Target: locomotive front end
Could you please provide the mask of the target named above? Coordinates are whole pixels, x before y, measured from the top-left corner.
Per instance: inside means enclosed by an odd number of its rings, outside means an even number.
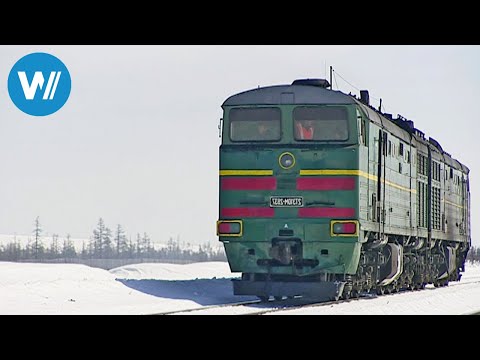
[[[326,90],[320,87],[294,85],[257,89],[231,97],[224,104],[222,144],[220,148],[220,196],[217,234],[224,245],[231,271],[243,273],[241,279],[234,281],[234,293],[238,295],[256,295],[263,299],[300,296],[322,299],[339,299],[350,275],[357,273],[361,247],[359,215],[359,196],[360,178],[358,145],[361,134],[358,127],[356,108],[342,97],[324,97]]]

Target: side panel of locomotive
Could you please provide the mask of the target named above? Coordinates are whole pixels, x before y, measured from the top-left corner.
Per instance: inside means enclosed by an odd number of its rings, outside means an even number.
[[[456,161],[433,139],[426,140],[423,133],[414,127],[412,122],[402,118],[393,119],[380,114],[365,104],[358,102],[359,120],[367,123],[369,143],[368,154],[368,186],[361,187],[360,218],[365,242],[362,253],[362,262],[372,267],[383,268],[383,275],[374,274],[380,282],[395,290],[406,287],[423,287],[427,283],[444,286],[450,280],[459,280],[467,252],[470,246],[470,225],[468,168]],[[372,270],[366,277],[366,271],[360,267],[358,274],[361,282],[371,276]],[[398,262],[386,261],[394,254],[398,254]],[[360,159],[360,164],[366,163]]]
[[[413,124],[403,120],[405,127],[410,127],[410,132],[384,117],[363,104],[359,104],[359,117],[367,124],[369,136],[369,148],[362,152],[368,152],[368,186],[361,192],[360,216],[364,230],[395,235],[445,240],[468,244],[470,240],[469,215],[469,190],[468,169],[444,151],[434,139],[425,140],[423,133],[413,127]],[[360,163],[365,164],[364,156],[360,155]]]
[[[411,162],[416,150],[410,146],[410,135],[404,130],[380,116],[370,108],[362,104],[358,104],[359,121],[364,123],[368,133],[367,138],[368,146],[361,147],[360,161],[364,184],[361,188],[360,220],[362,224],[362,229],[367,232],[367,239],[376,237],[379,241],[386,234],[394,234],[404,236],[412,236],[416,235],[414,224],[416,220],[416,186],[412,181],[416,176],[416,169]]]

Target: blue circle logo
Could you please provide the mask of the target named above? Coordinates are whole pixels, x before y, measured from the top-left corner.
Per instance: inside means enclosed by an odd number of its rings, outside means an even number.
[[[10,97],[15,105],[22,111],[30,115],[37,116],[45,116],[53,114],[57,111],[65,104],[69,97],[71,89],[71,78],[68,70],[64,63],[55,56],[45,53],[38,52],[27,55],[18,60],[11,70],[8,79],[8,89]]]

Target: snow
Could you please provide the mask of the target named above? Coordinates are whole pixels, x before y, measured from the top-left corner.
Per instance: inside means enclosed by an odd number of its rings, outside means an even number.
[[[302,309],[292,310],[287,310],[274,313],[280,315],[353,315],[357,314],[366,315],[454,315],[471,314],[480,312],[480,264],[466,264],[466,271],[459,282],[450,282],[449,287],[436,288],[429,284],[424,291],[406,292],[385,296],[320,307],[310,307]]]
[[[129,265],[109,271],[77,264],[48,264],[0,262],[0,314],[147,314],[185,309],[208,305],[239,301],[252,298],[232,296],[231,278],[236,276],[230,272],[227,262],[198,263],[183,265],[154,263],[148,264]]]
[[[255,300],[255,297],[244,297],[234,296],[232,292],[231,278],[238,277],[238,273],[231,273],[228,264],[224,262],[207,262],[183,265],[155,263],[151,264],[145,263],[125,266],[108,271],[77,264],[48,264],[0,262],[0,314],[149,314],[197,308],[217,304],[234,303],[247,300]],[[325,306],[310,307],[294,310],[283,310],[274,314],[464,314],[480,311],[480,265],[467,264],[465,274],[460,282],[452,282],[448,287],[436,289],[430,286],[422,291],[403,293],[381,297]],[[255,313],[262,309],[257,304],[243,307],[227,307],[219,309],[205,309],[201,314],[236,314]]]
[[[189,280],[198,279],[231,278],[232,274],[228,266],[225,262],[201,262],[199,263],[183,265],[156,263],[154,264],[146,263],[123,266],[115,269],[111,269],[110,272],[120,279],[137,280],[167,280],[171,281],[176,280]]]

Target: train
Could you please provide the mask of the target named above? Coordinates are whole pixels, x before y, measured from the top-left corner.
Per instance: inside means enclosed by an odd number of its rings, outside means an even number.
[[[216,228],[219,241],[223,243],[230,270],[242,276],[233,280],[233,294],[238,295],[253,295],[265,301],[302,297],[323,300],[339,300],[369,294],[381,295],[406,290],[420,290],[430,283],[436,287],[447,286],[450,281],[459,281],[465,269],[465,259],[471,246],[469,169],[441,147],[440,143],[415,127],[414,122],[400,115],[394,116],[372,106],[368,90],[361,90],[359,95],[334,90],[327,79],[297,79],[290,84],[260,87],[238,93],[227,98],[221,106],[223,113],[219,126],[221,141],[219,149],[219,214]]]

